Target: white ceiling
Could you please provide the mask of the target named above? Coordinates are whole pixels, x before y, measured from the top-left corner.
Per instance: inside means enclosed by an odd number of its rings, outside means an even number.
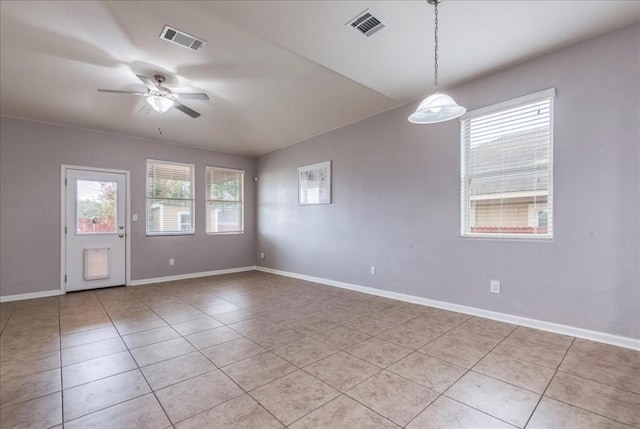
[[[433,68],[433,8],[425,0],[415,1],[137,1],[121,2],[99,1],[0,1],[0,111],[2,115],[151,138],[245,155],[259,155],[426,96],[431,91]],[[440,87],[452,86],[527,59],[640,20],[640,1],[530,1],[447,0],[440,5]],[[211,101],[184,101],[203,115],[195,120],[174,109],[164,114],[138,114],[145,101],[143,97],[100,93],[95,89],[145,90],[135,74],[150,76],[160,73],[167,76],[166,85],[175,91],[207,92]],[[209,42],[196,53],[158,38],[165,23]],[[367,8],[388,25],[369,39],[344,24]]]

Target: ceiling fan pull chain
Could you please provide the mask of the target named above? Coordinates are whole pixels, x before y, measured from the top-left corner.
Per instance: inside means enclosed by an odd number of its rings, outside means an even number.
[[[435,21],[434,19],[435,27],[434,37],[435,47],[435,54],[434,59],[435,57],[434,78],[434,92],[438,92],[438,4],[440,0],[434,0],[435,16]]]

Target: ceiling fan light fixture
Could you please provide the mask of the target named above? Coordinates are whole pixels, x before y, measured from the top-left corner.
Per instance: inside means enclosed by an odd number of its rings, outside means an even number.
[[[158,113],[163,113],[165,112],[174,105],[174,101],[166,97],[159,96],[155,95],[151,95],[146,98],[147,103]]]
[[[432,124],[446,121],[460,117],[466,112],[466,108],[460,106],[454,101],[452,97],[442,93],[434,93],[422,101],[414,113],[409,116],[408,121],[415,124]]]

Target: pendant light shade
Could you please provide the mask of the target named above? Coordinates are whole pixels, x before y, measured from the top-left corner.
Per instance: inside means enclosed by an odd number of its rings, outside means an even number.
[[[411,123],[420,124],[432,124],[446,121],[460,117],[466,112],[466,108],[460,106],[448,95],[440,93],[434,93],[422,101],[415,112],[407,118]]]
[[[160,96],[152,95],[146,98],[147,103],[151,105],[154,110],[159,113],[164,113],[175,104],[172,99]]]
[[[417,124],[432,124],[446,121],[460,117],[466,112],[466,108],[460,106],[449,96],[438,92],[438,4],[443,0],[427,0],[430,4],[434,5],[435,11],[435,19],[434,40],[435,44],[434,55],[434,93],[422,101],[415,112],[408,118],[409,122]]]

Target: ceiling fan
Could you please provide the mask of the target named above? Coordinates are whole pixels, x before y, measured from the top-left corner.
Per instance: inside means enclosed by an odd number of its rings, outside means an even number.
[[[177,109],[193,118],[197,118],[201,114],[181,103],[178,99],[183,100],[209,100],[208,94],[202,93],[175,93],[161,84],[167,79],[161,75],[154,75],[154,80],[142,75],[136,75],[147,88],[147,92],[126,91],[102,89],[98,89],[99,92],[117,93],[141,96],[145,97],[148,104],[158,113],[163,113],[172,107]]]

